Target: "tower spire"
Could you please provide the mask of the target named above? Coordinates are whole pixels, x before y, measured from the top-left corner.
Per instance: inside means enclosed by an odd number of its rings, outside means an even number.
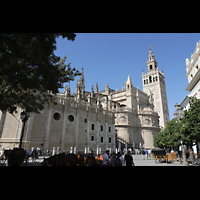
[[[148,71],[150,71],[154,69],[157,69],[157,63],[154,55],[152,50],[152,46],[151,44],[148,57],[147,61]]]
[[[155,60],[155,57],[152,50],[152,44],[150,47],[149,54],[147,62]]]

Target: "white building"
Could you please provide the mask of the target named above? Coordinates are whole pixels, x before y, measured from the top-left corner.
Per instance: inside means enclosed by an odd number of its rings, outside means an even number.
[[[193,54],[191,54],[191,56],[190,61],[187,57],[186,60],[186,76],[188,79],[188,85],[185,90],[190,92],[181,103],[180,105],[183,109],[184,111],[185,109],[188,110],[189,108],[189,97],[196,97],[198,100],[200,97],[200,69],[199,71],[200,65],[200,41],[196,43],[196,47]]]
[[[189,109],[189,97],[195,97],[198,99],[200,99],[200,69],[199,71],[200,65],[200,41],[196,43],[196,47],[193,54],[191,54],[191,56],[190,61],[187,57],[186,60],[186,76],[188,79],[188,86],[186,87],[186,91],[188,91],[191,93],[187,95],[181,103],[180,105],[183,109],[183,111]],[[193,148],[195,154],[197,151],[196,144]]]

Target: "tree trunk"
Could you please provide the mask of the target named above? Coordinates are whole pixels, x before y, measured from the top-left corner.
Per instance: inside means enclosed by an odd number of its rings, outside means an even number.
[[[190,152],[190,156],[192,163],[193,166],[194,164],[194,156],[192,147],[191,146],[189,150]]]

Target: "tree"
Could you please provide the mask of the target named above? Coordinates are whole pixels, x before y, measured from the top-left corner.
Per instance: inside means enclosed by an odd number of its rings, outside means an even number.
[[[175,118],[170,121],[168,121],[166,126],[163,131],[158,133],[154,138],[154,146],[156,146],[162,148],[169,148],[173,147],[178,148],[179,144],[180,146],[180,142],[182,139],[183,144],[189,146],[190,148],[200,142],[200,99],[190,97],[190,108],[187,110],[185,110],[179,122],[177,122]]]
[[[157,147],[161,148],[162,149],[165,147],[166,143],[164,138],[166,137],[162,137],[166,134],[163,133],[163,131],[159,132],[154,136],[154,146]]]
[[[173,119],[170,121],[168,121],[166,126],[163,131],[159,132],[154,138],[154,146],[159,147],[163,149],[164,148],[175,148],[177,149],[180,144],[181,135],[180,134],[180,124],[175,120],[177,119]]]
[[[190,107],[188,110],[185,110],[183,115],[180,121],[181,127],[180,131],[183,143],[183,144],[188,146],[192,148],[193,144],[198,144],[200,141],[200,99],[190,97],[190,103],[189,101]]]
[[[54,54],[54,50],[56,50],[56,38],[61,37],[74,41],[76,36],[74,33],[32,33],[28,34],[16,33],[12,34],[2,33],[0,35],[0,110],[12,113],[17,110],[17,106],[32,112],[38,112],[43,109],[46,103],[54,102],[54,94],[58,93],[58,89],[63,87],[63,83],[73,81],[75,76],[80,75],[79,71],[70,67],[70,63],[67,65],[65,64],[66,56],[62,59]]]

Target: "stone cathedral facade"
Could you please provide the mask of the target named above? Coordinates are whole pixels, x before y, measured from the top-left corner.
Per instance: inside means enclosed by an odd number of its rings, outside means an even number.
[[[83,68],[80,79],[78,79],[75,93],[71,94],[70,86],[66,86],[64,92],[56,94],[57,105],[47,105],[43,111],[39,114],[32,113],[26,124],[22,146],[26,149],[36,148],[38,147],[44,151],[48,150],[52,151],[53,147],[58,148],[62,152],[88,152],[90,148],[96,153],[103,153],[108,149],[114,152],[116,148],[120,149],[133,147],[138,148],[153,148],[153,138],[160,130],[160,128],[164,127],[169,118],[167,99],[164,75],[158,69],[156,60],[150,48],[147,64],[148,69],[147,74],[142,73],[143,92],[134,86],[129,74],[125,83],[123,89],[115,91],[106,85],[104,90],[99,91],[97,82],[95,89],[92,85],[90,92],[85,91],[85,82]],[[9,148],[18,147],[22,124],[20,117],[21,110],[19,107],[18,112],[15,116],[8,113],[2,113],[0,119],[0,148]]]

